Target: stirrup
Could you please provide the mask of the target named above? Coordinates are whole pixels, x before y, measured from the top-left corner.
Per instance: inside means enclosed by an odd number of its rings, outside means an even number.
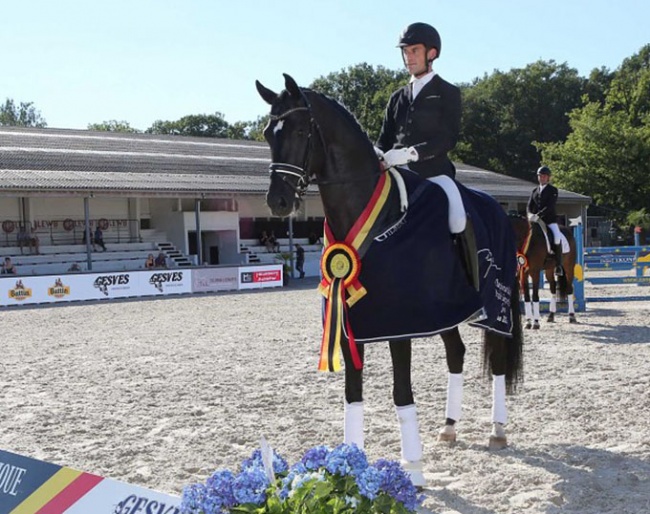
[[[462,232],[454,235],[455,242],[458,247],[462,263],[469,283],[479,292],[480,288],[478,258],[475,235],[473,225],[471,218],[467,215],[466,229]]]

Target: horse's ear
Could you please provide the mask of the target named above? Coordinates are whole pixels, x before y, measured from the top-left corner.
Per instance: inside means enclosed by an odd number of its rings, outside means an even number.
[[[275,100],[277,99],[278,95],[274,92],[264,86],[257,80],[255,82],[257,90],[260,95],[268,104],[272,105]]]
[[[298,99],[302,97],[302,93],[299,87],[293,78],[286,73],[282,75],[285,77],[285,88],[290,94],[293,98]]]

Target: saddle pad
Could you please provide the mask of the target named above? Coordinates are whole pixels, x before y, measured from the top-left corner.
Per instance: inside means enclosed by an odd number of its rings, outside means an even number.
[[[474,224],[476,234],[481,282],[479,293],[469,284],[448,228],[448,204],[446,195],[441,188],[408,170],[401,170],[409,197],[408,211],[399,223],[375,238],[362,259],[359,281],[368,293],[351,307],[348,312],[351,330],[357,343],[424,337],[452,328],[468,320],[473,320],[472,325],[509,335],[512,327],[509,305],[512,285],[515,279],[516,265],[515,237],[506,214],[496,201],[484,193],[458,185],[466,208]]]

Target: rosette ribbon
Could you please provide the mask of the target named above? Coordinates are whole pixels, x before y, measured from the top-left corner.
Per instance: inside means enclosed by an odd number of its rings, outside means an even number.
[[[322,341],[318,370],[323,371],[339,371],[341,367],[340,360],[340,350],[345,344],[349,349],[353,364],[356,369],[362,369],[363,365],[349,321],[348,309],[368,293],[359,280],[362,264],[362,258],[373,240],[371,233],[375,227],[388,198],[393,180],[389,173],[382,173],[371,198],[367,205],[343,241],[336,241],[326,220],[325,222],[324,235],[325,248],[321,257],[321,273],[323,277],[318,289],[325,298]]]

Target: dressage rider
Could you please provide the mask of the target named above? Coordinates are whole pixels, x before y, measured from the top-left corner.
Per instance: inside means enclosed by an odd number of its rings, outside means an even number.
[[[460,130],[461,112],[461,94],[459,88],[441,78],[432,68],[432,63],[441,54],[441,39],[437,29],[425,23],[413,23],[404,28],[397,45],[401,49],[403,61],[411,76],[410,83],[395,91],[390,98],[386,109],[380,134],[376,146],[387,167],[406,165],[413,171],[439,185],[447,195],[449,202],[449,226],[460,254],[470,282],[478,290],[478,269],[476,245],[472,225],[465,212],[455,179],[456,170],[447,153],[455,147]]]
[[[553,234],[553,251],[555,255],[556,263],[555,274],[559,276],[563,275],[562,264],[562,252],[561,235],[559,227],[557,223],[556,206],[558,195],[558,189],[550,184],[551,172],[547,166],[541,166],[537,171],[537,175],[539,186],[534,189],[531,194],[527,206],[528,219],[535,220],[540,217],[551,230]]]

